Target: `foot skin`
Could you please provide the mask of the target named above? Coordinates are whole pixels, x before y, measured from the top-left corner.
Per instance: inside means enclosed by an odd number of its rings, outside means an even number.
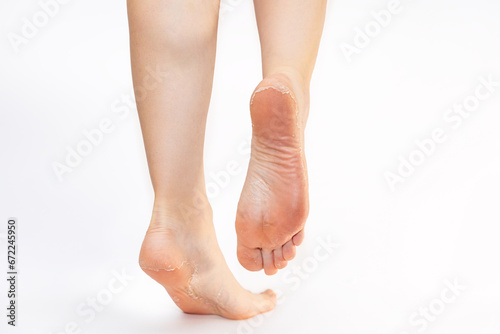
[[[260,294],[254,294],[242,288],[231,273],[218,246],[212,220],[212,213],[208,203],[201,209],[195,209],[188,215],[176,213],[177,208],[169,209],[165,207],[160,208],[156,205],[151,222],[141,249],[140,258],[140,265],[143,271],[163,286],[179,308],[186,313],[201,314],[213,314],[232,319],[246,319],[273,309],[276,303],[276,296],[270,289]]]
[[[294,87],[289,77],[283,74],[277,74],[266,78],[258,85],[251,99],[250,107],[253,129],[251,156],[247,176],[238,205],[236,221],[236,230],[238,238],[237,256],[243,267],[254,272],[263,269],[267,275],[273,275],[295,257],[295,247],[301,244],[304,238],[304,226],[309,211],[307,171],[304,150],[304,140],[305,112],[291,87]]]

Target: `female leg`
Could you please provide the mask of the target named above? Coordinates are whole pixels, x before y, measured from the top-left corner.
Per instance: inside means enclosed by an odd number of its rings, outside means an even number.
[[[141,125],[155,198],[152,218],[141,249],[140,265],[144,271],[164,287],[177,305],[186,313],[216,314],[233,319],[244,319],[272,309],[277,301],[273,292],[267,291],[261,294],[253,294],[241,287],[230,271],[218,246],[212,221],[212,212],[206,195],[203,165],[203,149],[206,119],[211,93],[215,58],[219,0],[128,0],[128,6],[131,46],[132,71]]]
[[[246,268],[253,271],[264,269],[266,274],[270,275],[285,267],[288,261],[295,257],[295,246],[299,246],[305,236],[303,231],[309,208],[307,171],[304,150],[304,131],[309,110],[309,86],[317,54],[323,28],[327,0],[254,0],[262,51],[263,75],[264,79],[260,82],[251,98],[250,108],[253,127],[252,150],[247,176],[238,206],[236,221],[236,229],[238,237],[238,257],[241,264]]]

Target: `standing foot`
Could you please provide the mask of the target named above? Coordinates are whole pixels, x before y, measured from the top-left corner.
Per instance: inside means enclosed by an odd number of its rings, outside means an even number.
[[[191,206],[180,204],[172,205],[168,203],[156,203],[152,219],[144,240],[140,254],[140,265],[143,271],[163,286],[180,309],[186,313],[203,314],[214,314],[231,319],[245,319],[273,309],[276,303],[276,296],[270,289],[260,294],[254,294],[242,288],[230,271],[225,261],[217,242],[214,227],[212,223],[212,212],[207,200],[206,204]]]

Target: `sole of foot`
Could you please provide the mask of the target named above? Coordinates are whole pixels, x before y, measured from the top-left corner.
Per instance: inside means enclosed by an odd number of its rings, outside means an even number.
[[[301,244],[304,238],[304,228],[309,210],[307,169],[304,151],[304,132],[305,122],[301,106],[293,89],[294,85],[286,74],[276,74],[262,80],[253,93],[250,105],[253,130],[252,137],[251,156],[246,179],[238,205],[236,221],[236,229],[238,240],[237,252],[239,261],[247,270],[256,271],[263,269],[267,275],[273,275],[295,257],[296,247]]]

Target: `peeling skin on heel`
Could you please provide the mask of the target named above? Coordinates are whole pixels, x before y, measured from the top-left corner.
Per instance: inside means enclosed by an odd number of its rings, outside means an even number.
[[[173,295],[172,299],[177,306],[180,307],[181,307],[180,299],[178,297],[174,296]]]
[[[208,299],[204,298],[201,294],[196,291],[198,286],[200,283],[200,277],[197,266],[195,264],[185,261],[183,261],[179,266],[175,266],[169,265],[165,267],[150,267],[140,264],[140,267],[143,269],[158,272],[162,271],[171,272],[181,269],[185,265],[186,265],[192,268],[193,272],[191,276],[187,282],[187,285],[184,290],[187,295],[191,298],[196,301],[200,301],[216,309],[218,309],[220,306]],[[180,307],[181,306],[181,302],[180,298],[174,296],[172,298],[175,304]]]
[[[252,105],[256,94],[262,91],[269,90],[267,89],[272,89],[279,92],[283,94],[289,94],[292,99],[295,103],[297,106],[297,102],[295,97],[291,90],[286,86],[279,82],[277,82],[272,85],[270,85],[258,88],[253,94],[251,98],[250,105]]]
[[[200,297],[195,292],[193,289],[193,286],[195,286],[197,281],[199,280],[198,271],[196,267],[191,277],[188,281],[188,285],[186,289],[186,291],[190,297],[196,300],[200,299]]]
[[[252,105],[255,97],[257,93],[270,89],[272,89],[283,94],[288,94],[294,102],[295,106],[296,124],[297,127],[300,131],[301,127],[299,119],[299,110],[297,101],[295,96],[291,89],[289,88],[285,85],[280,82],[276,82],[271,85],[264,86],[257,89],[256,89],[251,98],[250,105],[251,107]],[[254,126],[252,123],[252,127]]]
[[[160,271],[160,270],[169,272],[181,269],[184,264],[189,264],[188,262],[184,261],[177,267],[173,266],[170,265],[165,268],[152,267],[148,267],[141,264],[139,264],[142,269],[158,272]]]
[[[198,270],[196,266],[194,266],[194,271],[191,277],[188,281],[188,285],[185,290],[189,297],[193,299],[194,300],[198,300],[214,308],[215,309],[219,309],[220,307],[215,301],[215,303],[209,299],[205,298],[199,293],[195,291],[199,282],[199,275]]]
[[[272,89],[283,94],[288,94],[294,102],[295,106],[295,116],[296,114],[295,124],[299,132],[301,132],[302,128],[300,120],[298,104],[294,94],[292,90],[281,82],[274,82],[273,84],[264,86],[256,89],[251,98],[250,107],[252,106],[255,97],[257,93],[270,89]],[[303,154],[303,147],[299,145],[298,150],[300,154]],[[301,166],[304,170],[306,167],[304,161],[301,160]],[[292,133],[292,137],[296,137],[296,133]],[[252,122],[252,128],[255,126]],[[256,186],[258,185],[253,185]]]

